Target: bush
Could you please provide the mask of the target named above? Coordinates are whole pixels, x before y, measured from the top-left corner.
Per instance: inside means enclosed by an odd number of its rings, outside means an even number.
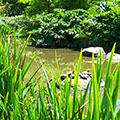
[[[47,13],[52,13],[55,8],[65,9],[65,10],[80,9],[85,9],[89,8],[91,0],[74,0],[74,4],[72,3],[73,1],[71,0],[30,0],[32,1],[28,1],[30,6],[27,7],[26,12],[28,15],[34,15],[44,13],[42,12],[49,14]]]
[[[19,2],[10,3],[6,2],[4,5],[0,6],[0,16],[15,16],[24,14],[24,12],[26,8],[28,5],[29,4],[17,3]]]
[[[39,47],[43,45],[41,44],[44,43],[48,45],[49,46],[54,46],[75,48],[79,48],[88,46],[87,42],[88,44],[89,42],[89,46],[100,46],[104,48],[106,52],[110,51],[115,41],[116,43],[117,41],[117,46],[116,51],[119,52],[120,42],[120,31],[119,33],[120,25],[120,13],[119,2],[99,2],[96,6],[92,7],[87,10],[88,11],[80,9],[67,11],[63,9],[55,9],[53,13],[42,16],[40,18],[36,18],[40,21],[40,26],[38,29],[32,30],[33,34],[33,35],[36,39],[38,37],[39,39],[33,41],[34,44]]]
[[[120,33],[119,28],[120,30],[120,8],[118,3],[113,3],[113,4],[110,2],[101,2],[93,8],[93,13],[95,10],[96,14],[93,18],[95,24],[90,27],[91,35],[89,44],[91,45],[98,46],[102,46],[107,52],[110,51],[115,41],[116,43],[117,41],[117,47],[116,51],[119,52],[120,52],[119,50],[120,46]]]
[[[32,45],[38,47],[49,47],[53,46],[60,47],[65,47],[74,48],[80,50],[81,47],[94,46],[100,46],[104,48],[106,52],[110,51],[115,41],[117,44],[116,51],[119,52],[120,42],[120,36],[119,38],[120,32],[119,33],[120,23],[120,15],[119,2],[98,2],[96,6],[92,7],[87,10],[80,9],[72,10],[58,9],[54,9],[53,13],[47,14],[45,15],[43,14],[30,17],[31,16],[22,16],[16,17],[10,20],[9,19],[11,18],[4,18],[4,24],[6,24],[11,27],[15,26],[16,29],[19,36],[26,36],[30,33],[32,33]],[[7,23],[6,19],[8,19]],[[0,25],[3,26],[3,24]]]
[[[86,37],[85,32],[86,32],[88,28],[84,29],[83,29],[86,23],[85,24],[85,19],[87,19],[88,13],[87,11],[81,9],[69,11],[67,11],[63,9],[55,9],[53,13],[38,17],[37,20],[39,20],[40,25],[38,29],[32,30],[33,35],[35,38],[38,38],[38,40],[36,39],[36,46],[42,46],[42,43],[47,44],[47,46],[51,46],[68,47],[74,47],[80,46],[80,42],[81,43],[79,38],[82,37]]]

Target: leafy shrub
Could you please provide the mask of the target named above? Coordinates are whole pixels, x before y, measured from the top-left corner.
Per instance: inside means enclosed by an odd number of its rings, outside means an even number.
[[[5,30],[7,34],[12,34],[14,29],[16,29],[16,35],[19,36],[23,36],[23,37],[28,35],[28,32],[34,29],[37,29],[39,25],[39,21],[33,17],[30,17],[22,15],[20,16],[9,17],[5,16],[0,18],[0,28],[8,28],[6,29]]]
[[[32,31],[34,36],[39,36],[38,40],[35,39],[33,42],[36,46],[41,46],[43,42],[44,43],[51,46],[51,45],[55,45],[61,47],[68,47],[77,48],[84,47],[89,44],[91,46],[102,46],[105,50],[106,52],[110,51],[115,41],[116,43],[117,41],[117,46],[116,51],[119,52],[120,42],[119,43],[120,35],[120,31],[119,33],[120,25],[120,13],[119,2],[98,2],[97,5],[93,7],[88,9],[87,11],[85,10],[80,9],[67,11],[63,9],[55,9],[53,13],[42,16],[36,19],[40,20],[40,26],[36,31],[36,29]]]
[[[46,16],[41,16],[37,18],[39,21],[40,25],[38,29],[32,30],[33,36],[39,38],[39,39],[34,42],[36,42],[36,46],[41,46],[42,44],[40,43],[45,43],[49,46],[54,45],[61,47],[77,47],[77,42],[79,47],[80,43],[79,37],[86,37],[85,33],[83,33],[87,31],[87,27],[86,29],[83,29],[86,23],[85,20],[87,19],[88,13],[87,11],[81,9],[69,11],[67,11],[63,9],[55,9],[53,13],[45,15]]]
[[[117,47],[116,51],[119,52],[120,52],[119,50],[120,46],[120,30],[119,32],[120,26],[120,8],[118,3],[105,2],[101,2],[93,8],[92,9],[95,14],[93,18],[95,24],[90,27],[90,30],[92,34],[91,35],[89,44],[91,45],[98,46],[102,46],[107,52],[110,51],[115,41],[116,43],[117,41]]]
[[[25,4],[16,2],[10,3],[6,2],[4,5],[0,6],[0,16],[11,16],[22,15],[24,13],[25,9],[28,4]]]
[[[74,5],[72,0],[59,0],[58,3],[58,7],[64,9],[68,10],[77,9],[88,9],[90,5],[91,0],[74,0]]]
[[[41,14],[43,12],[49,14],[47,13],[52,13],[53,11],[53,9],[58,8],[67,10],[78,9],[85,9],[89,8],[90,5],[88,4],[92,1],[90,0],[74,0],[74,4],[72,3],[73,1],[71,0],[28,0],[28,2],[30,6],[27,7],[26,12],[28,15],[32,15]],[[21,0],[22,3],[23,0]]]
[[[81,47],[92,46],[102,46],[107,52],[111,50],[111,46],[112,47],[114,42],[118,42],[117,43],[116,51],[119,52],[120,42],[119,43],[120,36],[119,38],[120,32],[119,34],[120,22],[120,15],[119,2],[99,2],[98,4],[93,7],[92,7],[87,10],[80,9],[72,10],[58,9],[54,9],[53,13],[47,14],[45,15],[43,14],[30,17],[31,16],[23,16],[15,17],[11,19],[9,18],[4,18],[4,24],[6,24],[11,27],[15,26],[16,29],[19,36],[26,36],[30,33],[32,32],[32,45],[39,47],[47,46],[47,47],[51,46],[64,47],[75,48],[80,49]],[[8,21],[5,20],[8,19]]]
[[[52,12],[54,8],[57,1],[55,0],[31,0],[27,3],[29,3],[29,7],[28,5],[26,11],[25,9],[26,14],[30,16],[43,13],[44,11],[44,13],[48,13]]]
[[[13,27],[12,29],[12,25],[11,27],[8,21],[10,20],[6,21],[5,17],[1,17],[0,20],[0,29],[1,33],[5,33],[6,34],[7,33],[8,34],[12,33]]]
[[[6,16],[8,12],[9,10],[10,12],[10,7],[12,6],[8,3],[7,3],[4,5],[0,6],[0,16]]]

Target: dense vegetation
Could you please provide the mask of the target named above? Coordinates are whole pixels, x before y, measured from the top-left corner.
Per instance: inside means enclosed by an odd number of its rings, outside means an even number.
[[[78,82],[81,63],[82,56],[82,52],[81,50],[80,55],[77,66],[78,67],[74,66],[75,69],[74,90],[73,94],[71,94],[72,75],[69,81],[67,77],[65,80],[65,84],[63,85],[60,79],[60,74],[58,61],[56,56],[56,61],[58,73],[58,77],[53,70],[52,74],[52,83],[49,82],[48,77],[45,70],[43,65],[40,66],[27,82],[25,85],[24,80],[26,74],[35,58],[35,56],[32,60],[28,65],[24,65],[25,57],[22,55],[28,42],[29,37],[23,46],[18,53],[16,45],[16,38],[14,32],[14,41],[11,41],[10,37],[6,37],[6,35],[2,35],[0,42],[0,119],[21,119],[19,120],[36,119],[34,120],[41,119],[39,120],[47,119],[51,120],[56,119],[66,120],[67,119],[81,119],[90,120],[97,119],[97,120],[101,119],[110,120],[110,119],[115,120],[120,120],[120,110],[114,115],[116,104],[117,98],[119,90],[120,76],[120,72],[119,68],[120,64],[119,62],[111,74],[112,57],[115,50],[115,44],[112,50],[111,55],[109,59],[105,76],[105,86],[101,102],[100,87],[101,79],[103,74],[102,53],[97,59],[97,66],[95,71],[94,53],[92,57],[92,78],[88,85],[86,90],[85,90],[84,94],[79,90],[78,86]],[[44,74],[40,81],[34,77],[40,69],[40,68],[44,70]],[[60,87],[60,91],[57,93],[57,88],[55,83],[56,79]],[[43,80],[46,80],[47,86],[43,84]],[[113,86],[113,80],[115,80],[115,86]]]
[[[118,96],[120,80],[120,62],[116,65],[115,69],[111,72],[112,60],[113,55],[115,51],[115,46],[117,52],[120,52],[120,0],[110,1],[105,2],[97,0],[74,0],[74,5],[72,0],[0,0],[0,119],[4,120],[8,119],[23,120],[31,119],[32,120],[42,119],[57,120],[65,120],[69,119],[73,120],[77,119],[92,120],[98,120],[102,119],[109,120],[120,120],[120,109],[115,113],[116,104]],[[80,55],[77,66],[74,66],[74,70],[75,78],[65,79],[65,84],[63,85],[60,77],[60,73],[57,55],[56,56],[57,71],[58,73],[56,75],[53,69],[51,73],[52,80],[50,83],[43,64],[42,63],[32,76],[28,79],[26,83],[24,82],[26,78],[24,78],[36,57],[34,56],[29,64],[25,64],[26,55],[24,53],[26,47],[29,39],[32,43],[31,46],[42,47],[65,47],[77,49],[79,50],[84,47],[91,46],[101,46],[108,52],[113,47],[110,58],[109,58],[105,75],[105,85],[102,96],[101,95],[100,84],[103,77],[103,72],[102,55],[101,51],[99,57],[97,57],[97,63],[95,68],[94,57],[93,53],[92,60],[92,78],[89,83],[84,93],[79,90],[78,83],[82,57],[82,49]],[[26,40],[25,43],[18,47],[16,39],[17,37],[18,41],[20,37],[26,37],[29,36]],[[35,77],[39,70],[43,69],[44,74],[37,78]],[[71,92],[71,85],[72,81],[74,82],[73,89],[73,95]],[[58,93],[56,85],[56,80],[60,88]],[[113,87],[113,81],[115,81],[115,85]]]
[[[60,47],[67,47],[76,49],[80,50],[81,46],[83,48],[89,46],[102,46],[105,50],[106,52],[110,51],[115,41],[117,44],[116,51],[119,52],[120,42],[120,36],[119,38],[120,32],[119,33],[120,25],[120,14],[119,1],[111,2],[94,2],[94,5],[91,1],[81,4],[81,5],[85,7],[86,5],[86,10],[84,9],[77,9],[83,7],[78,7],[77,4],[74,4],[73,7],[64,7],[64,5],[68,5],[70,6],[72,4],[65,4],[66,2],[68,3],[72,1],[69,1],[65,0],[63,5],[63,1],[42,1],[37,0],[35,1],[23,1],[26,6],[29,2],[29,4],[24,11],[24,15],[20,16],[12,17],[5,17],[6,13],[2,14],[0,27],[6,27],[8,32],[12,33],[14,27],[15,27],[17,32],[17,36],[26,36],[30,33],[32,33],[31,42],[32,40],[32,45],[38,47],[49,47],[53,46]],[[50,6],[54,6],[55,7],[50,7],[51,11],[47,12],[43,8],[47,9],[45,6],[50,2]],[[39,9],[44,10],[42,11],[38,10],[38,7],[35,5],[39,5],[39,1],[40,2],[42,2],[41,7],[39,6]],[[16,3],[11,3],[12,5],[17,4],[22,4],[24,3],[19,3],[20,1]],[[8,11],[7,15],[11,14],[8,9]],[[19,13],[20,13],[19,10],[14,10]],[[78,3],[76,2],[81,3],[79,0],[75,2]],[[89,7],[87,7],[88,3],[90,3]],[[73,10],[68,10],[68,8],[70,8]],[[37,12],[37,16],[35,13],[32,12]],[[61,9],[61,8],[65,8],[66,9]],[[60,8],[55,8],[58,7]],[[33,9],[32,11],[30,10]]]

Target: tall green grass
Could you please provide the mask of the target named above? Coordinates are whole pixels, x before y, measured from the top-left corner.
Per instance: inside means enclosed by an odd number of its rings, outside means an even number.
[[[82,49],[79,58],[77,67],[74,65],[74,71],[75,77],[73,81],[72,74],[69,80],[67,75],[64,86],[60,78],[60,73],[58,61],[56,56],[56,60],[58,75],[56,75],[54,70],[51,69],[52,82],[50,82],[47,74],[45,69],[43,65],[40,66],[27,82],[25,85],[24,80],[26,74],[29,69],[35,58],[35,56],[32,60],[28,65],[24,64],[25,60],[25,56],[22,55],[28,42],[29,36],[25,43],[20,51],[17,51],[16,38],[14,32],[14,41],[15,42],[11,43],[10,37],[5,35],[1,35],[0,42],[0,119],[15,119],[15,120],[19,119],[21,120],[25,119],[35,120],[39,119],[44,120],[44,119],[53,120],[53,119],[58,120],[65,120],[69,119],[74,120],[78,119],[85,120],[116,120],[120,119],[118,112],[115,117],[114,113],[116,107],[116,103],[118,95],[120,80],[120,69],[119,71],[120,62],[116,67],[112,73],[111,72],[112,59],[116,44],[114,45],[108,62],[107,69],[105,75],[105,85],[101,101],[101,96],[100,85],[103,73],[102,54],[97,58],[97,64],[95,68],[94,55],[92,57],[92,78],[83,94],[78,87],[78,82],[81,64],[82,58]],[[34,76],[36,75],[40,68],[44,70],[44,77],[41,81],[35,80]],[[71,93],[71,84],[74,80],[74,90],[72,95]],[[56,80],[60,88],[58,91],[56,85]],[[113,80],[115,80],[115,84],[113,87]],[[46,79],[47,88],[44,82]],[[14,44],[12,48],[10,44]]]
[[[21,119],[22,118],[24,114],[23,113],[23,106],[21,106],[23,98],[24,99],[25,99],[25,95],[22,95],[26,92],[27,94],[28,87],[32,86],[30,84],[33,79],[33,78],[39,69],[38,67],[38,69],[32,77],[31,75],[31,77],[26,84],[24,84],[24,80],[25,76],[31,65],[34,60],[34,57],[31,62],[27,65],[24,64],[25,60],[25,56],[23,56],[23,53],[30,37],[30,34],[22,48],[18,51],[17,52],[16,37],[14,32],[14,39],[12,44],[10,37],[5,34],[1,34],[0,39],[0,115],[2,119],[9,118],[10,118],[13,113],[12,119],[13,118],[17,118],[19,115]]]

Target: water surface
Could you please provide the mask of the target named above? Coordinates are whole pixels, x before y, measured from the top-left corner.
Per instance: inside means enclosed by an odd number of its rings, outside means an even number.
[[[36,70],[41,64],[41,62],[42,62],[44,66],[47,73],[48,73],[49,77],[51,76],[51,70],[54,70],[57,74],[57,68],[55,58],[55,51],[56,51],[59,64],[61,74],[63,74],[74,69],[74,66],[76,66],[78,61],[80,52],[79,51],[75,51],[70,49],[51,49],[41,48],[27,47],[26,50],[27,59],[26,57],[26,63],[29,63],[35,54],[36,55],[37,55],[35,62],[33,63],[26,77],[27,78],[29,78]],[[82,57],[81,72],[87,70],[91,71],[91,59],[92,61],[91,57]],[[103,62],[104,68],[103,66],[104,71],[103,74],[104,72],[103,78],[104,80],[107,65],[107,61],[105,59]],[[39,76],[44,74],[43,70],[41,69],[39,73],[38,73],[36,77],[40,77]],[[116,65],[117,64],[112,64],[112,71],[113,71]],[[120,97],[120,89],[119,91],[119,99]]]

